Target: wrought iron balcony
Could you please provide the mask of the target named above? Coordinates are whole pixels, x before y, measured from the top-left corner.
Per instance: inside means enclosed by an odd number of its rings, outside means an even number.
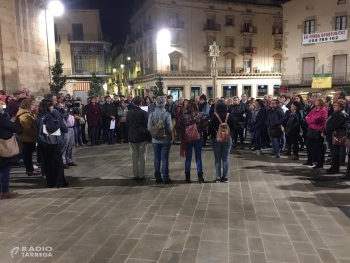
[[[205,24],[204,25],[204,31],[221,31],[221,25],[219,24],[211,23],[207,23]]]
[[[174,20],[168,20],[167,23],[167,27],[169,28],[180,29],[184,29],[184,21]]]
[[[69,35],[68,33],[68,41],[71,42],[77,41],[80,42],[111,42],[111,37],[107,35],[95,34],[74,34],[70,33]]]
[[[282,35],[283,33],[283,29],[278,27],[274,27],[273,30],[273,34],[276,35]]]
[[[243,26],[241,31],[242,33],[255,34],[257,33],[257,27],[249,26]]]
[[[243,47],[242,54],[256,54],[257,52],[257,48],[255,47]]]

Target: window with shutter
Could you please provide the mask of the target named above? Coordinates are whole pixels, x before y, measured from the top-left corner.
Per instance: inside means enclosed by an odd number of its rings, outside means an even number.
[[[171,57],[170,60],[171,68],[171,72],[174,73],[178,73],[179,71],[179,58]]]
[[[303,62],[302,69],[302,79],[304,83],[307,82],[311,82],[312,78],[312,76],[315,72],[315,59],[314,57],[311,57],[307,58],[303,58],[302,64]]]
[[[347,71],[347,55],[334,55],[333,58],[333,66],[332,73],[333,81],[336,81],[337,83],[341,83],[345,82]]]
[[[347,17],[345,16],[338,16],[340,17],[336,17],[336,30],[345,30],[347,27]]]
[[[315,32],[315,20],[309,20],[305,21],[305,34],[311,34]]]

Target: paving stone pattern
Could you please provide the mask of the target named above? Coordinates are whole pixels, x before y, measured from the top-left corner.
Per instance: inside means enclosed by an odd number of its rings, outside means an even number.
[[[148,263],[154,262],[242,263],[284,262],[317,263],[350,262],[350,220],[339,207],[345,211],[350,201],[350,189],[327,187],[326,183],[317,186],[310,182],[333,179],[320,171],[316,172],[301,166],[302,161],[292,162],[283,157],[279,159],[272,158],[265,149],[264,155],[256,156],[248,150],[231,152],[229,183],[214,183],[214,157],[210,147],[203,149],[203,164],[206,184],[184,184],[184,159],[179,156],[179,146],[172,146],[170,158],[170,173],[174,183],[170,185],[156,185],[153,175],[153,150],[149,144],[146,172],[149,178],[142,184],[133,181],[130,151],[127,145],[102,146],[75,148],[74,161],[80,165],[65,171],[71,187],[64,189],[46,189],[42,178],[25,176],[23,167],[14,168],[11,175],[11,186],[20,193],[17,199],[0,200],[0,262],[56,262],[63,263],[76,262],[103,263],[107,262]],[[11,256],[10,250],[18,246],[51,246],[53,258],[23,258],[21,252]],[[193,159],[192,176],[195,180],[195,164]]]

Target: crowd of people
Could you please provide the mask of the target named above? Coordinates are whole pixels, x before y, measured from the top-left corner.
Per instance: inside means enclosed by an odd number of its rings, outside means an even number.
[[[228,182],[229,166],[229,156],[231,148],[243,150],[246,137],[250,134],[249,148],[254,154],[261,155],[262,149],[271,148],[271,155],[279,159],[281,154],[287,155],[289,160],[299,160],[299,151],[307,150],[307,161],[302,165],[317,169],[323,168],[325,163],[332,165],[325,171],[329,174],[338,174],[340,166],[345,164],[348,141],[349,103],[343,91],[337,91],[333,97],[322,98],[317,92],[306,94],[306,100],[299,94],[277,96],[267,95],[260,99],[249,98],[247,94],[227,99],[218,97],[208,100],[204,94],[189,100],[182,98],[173,102],[172,95],[145,98],[119,95],[109,96],[90,97],[86,106],[82,102],[82,98],[61,94],[47,94],[42,97],[33,97],[28,90],[21,90],[7,96],[0,90],[0,174],[1,198],[11,198],[18,194],[9,189],[10,172],[12,164],[20,155],[23,160],[27,176],[44,175],[48,187],[67,187],[68,183],[65,178],[64,170],[77,165],[73,160],[73,148],[87,145],[95,146],[105,142],[109,145],[129,143],[132,156],[134,180],[145,180],[145,167],[148,144],[152,144],[154,155],[154,172],[156,183],[171,183],[169,172],[169,154],[172,145],[180,144],[180,156],[185,157],[185,182],[191,183],[191,160],[194,153],[197,170],[197,181],[203,184],[202,148],[207,147],[209,141],[214,153],[215,163],[215,182]],[[20,150],[15,156],[8,156],[3,152],[15,140]],[[348,168],[342,179],[346,180],[350,179],[350,161]],[[330,149],[329,159],[325,160],[326,148]],[[33,162],[33,152],[37,152],[37,164]]]

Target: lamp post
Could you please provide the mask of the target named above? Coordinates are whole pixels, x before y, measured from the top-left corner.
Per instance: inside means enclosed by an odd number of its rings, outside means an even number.
[[[217,45],[215,41],[214,40],[213,45],[210,45],[209,48],[210,56],[212,57],[211,68],[211,75],[213,78],[213,97],[215,100],[216,94],[216,78],[218,75],[218,67],[217,58],[219,55],[221,51],[220,52],[220,47]]]

